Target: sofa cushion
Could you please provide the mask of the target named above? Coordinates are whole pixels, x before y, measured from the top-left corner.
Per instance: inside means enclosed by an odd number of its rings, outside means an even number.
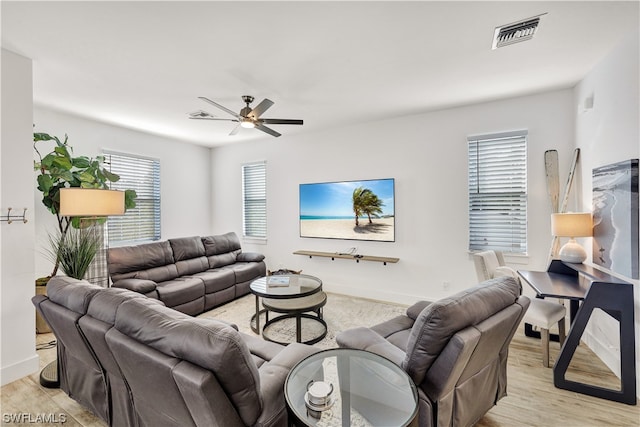
[[[204,285],[203,281],[197,278],[179,278],[174,280],[158,283],[157,290],[161,301],[169,307],[173,307],[193,301],[204,296]]]
[[[160,266],[143,270],[133,272],[122,275],[119,279],[114,278],[114,282],[124,278],[133,278],[137,279],[150,280],[157,283],[161,282],[168,281],[178,278],[179,276],[176,265],[174,264],[167,264],[169,265]],[[112,278],[114,277],[112,274]]]
[[[212,236],[203,237],[202,241],[205,248],[205,256],[217,255],[225,253],[237,251],[241,249],[240,241],[234,232],[230,232],[225,234]]]
[[[190,275],[197,273],[202,272],[209,269],[209,264],[207,258],[204,256],[182,260],[175,263],[176,268],[179,276],[183,276]]]
[[[220,269],[210,269],[201,273],[193,274],[193,277],[197,277],[203,281],[205,286],[205,293],[207,294],[229,288],[236,284],[236,280],[234,271],[228,268],[222,268]]]
[[[115,288],[111,287],[103,291],[93,297],[90,302],[86,313],[90,316],[112,326],[115,322],[115,318],[117,310],[122,303],[134,298],[141,298],[146,299],[146,297],[139,293],[125,289]],[[161,301],[153,299],[149,299],[153,304],[164,305]]]
[[[262,399],[260,395],[260,379],[258,370],[248,349],[239,332],[227,324],[211,319],[188,317],[168,308],[156,305],[146,304],[140,299],[133,299],[122,304],[116,315],[115,327],[124,334],[167,355],[186,360],[210,371],[214,374],[236,408],[245,425],[253,425],[262,411]]]
[[[236,262],[237,252],[228,253],[217,255],[213,255],[207,257],[209,265],[209,268],[213,269],[223,267],[234,264]]]
[[[109,271],[113,281],[117,281],[122,274],[143,270],[147,270],[156,267],[161,267],[174,262],[172,250],[169,241],[164,241],[132,246],[110,248],[108,257]]]
[[[105,289],[101,287],[82,280],[78,280],[67,276],[54,276],[47,282],[47,296],[51,301],[77,313],[81,314],[85,314],[92,297]]]
[[[240,242],[236,234],[232,232],[222,235],[202,237],[202,241],[205,248],[205,254],[208,259],[210,268],[216,268],[221,267],[235,263],[237,255],[241,252]]]
[[[506,307],[515,303],[520,294],[520,286],[513,278],[505,277],[486,281],[474,287],[428,305],[417,318],[411,331],[407,345],[406,356],[402,366],[408,373],[416,384],[420,384],[426,372],[450,339],[455,333],[469,326],[475,325]]]
[[[205,250],[202,239],[198,236],[188,237],[183,238],[169,239],[170,244],[173,251],[174,262],[205,256]]]
[[[241,283],[253,280],[266,275],[266,266],[262,263],[247,263],[237,262],[233,264],[225,267],[234,271],[235,275],[235,279],[236,283]]]

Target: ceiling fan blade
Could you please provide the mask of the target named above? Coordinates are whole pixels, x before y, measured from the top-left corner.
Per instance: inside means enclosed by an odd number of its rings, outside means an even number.
[[[239,123],[230,133],[229,135],[236,135],[239,131],[241,129],[241,125]]]
[[[229,119],[214,117],[196,117],[190,116],[189,119],[200,120],[205,120],[222,121],[226,121],[239,122],[239,120],[235,119]]]
[[[298,125],[303,125],[303,120],[297,119],[279,119],[263,118],[265,119],[260,119],[260,122],[267,124],[279,124]]]
[[[281,134],[272,129],[269,128],[260,123],[256,123],[255,126],[255,128],[260,130],[271,135],[275,137],[277,137],[281,136]]]
[[[255,119],[259,118],[261,114],[262,114],[269,108],[274,104],[274,102],[266,98],[258,104],[247,116]]]
[[[233,116],[239,119],[241,118],[237,113],[205,97],[197,97],[200,99],[211,104]]]
[[[187,114],[192,118],[198,118],[211,117],[215,117],[214,115],[203,110],[197,110],[197,111],[189,113]]]

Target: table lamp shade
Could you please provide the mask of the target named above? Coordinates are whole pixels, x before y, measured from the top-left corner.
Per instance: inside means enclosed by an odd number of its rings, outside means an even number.
[[[65,216],[82,216],[84,217],[97,216],[123,215],[125,211],[125,196],[124,191],[100,189],[70,188],[60,189],[60,215]]]
[[[551,225],[552,223],[552,234],[557,237],[568,237],[571,239],[561,249],[559,253],[561,261],[575,263],[582,263],[587,257],[586,251],[575,241],[575,237],[588,237],[592,236],[592,232],[593,226],[591,213],[556,213],[552,215]]]
[[[591,213],[556,213],[552,215],[552,235],[559,237],[588,237],[592,236],[592,218]]]

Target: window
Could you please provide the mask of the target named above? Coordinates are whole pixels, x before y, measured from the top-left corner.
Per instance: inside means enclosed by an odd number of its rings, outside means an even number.
[[[506,133],[468,137],[469,195],[469,249],[473,251],[492,250],[525,254],[527,250],[527,237],[526,233],[527,221],[527,173],[526,168],[527,130]]]
[[[112,184],[110,188],[120,190],[131,189],[135,190],[137,195],[135,208],[127,210],[124,216],[109,216],[107,223],[109,244],[120,242],[131,242],[159,240],[161,236],[160,229],[160,164],[158,160],[141,157],[110,152],[105,152],[106,161],[110,166],[110,171],[120,176],[120,180]]]
[[[243,205],[243,235],[246,237],[260,238],[262,239],[266,238],[266,225],[267,221],[266,214],[266,162],[260,162],[242,165]]]

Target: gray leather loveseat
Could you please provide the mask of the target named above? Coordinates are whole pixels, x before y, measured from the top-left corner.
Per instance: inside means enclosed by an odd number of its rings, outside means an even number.
[[[234,325],[214,319],[194,318],[164,306],[161,302],[124,289],[100,287],[63,276],[55,276],[47,283],[47,296],[34,296],[33,303],[56,335],[60,385],[65,392],[111,426],[167,427],[212,426],[271,426],[284,427],[288,425],[288,417],[283,393],[286,376],[294,364],[319,350],[303,344],[293,343],[286,347],[238,332]]]
[[[128,289],[162,301],[167,306],[190,315],[196,315],[247,294],[249,290],[249,284],[255,279],[266,275],[266,267],[262,253],[242,252],[239,239],[235,233],[231,232],[223,235],[179,238],[134,246],[109,248],[108,263],[109,273],[114,287]]]
[[[418,387],[420,427],[445,426],[467,427],[473,425],[506,394],[508,346],[530,303],[529,299],[521,294],[520,285],[510,276],[487,281],[447,298],[432,303],[420,302],[408,308],[405,315],[401,315],[369,328],[355,328],[340,333],[336,338],[340,347],[363,349],[382,355],[403,368]],[[356,386],[366,388],[368,384],[364,382]]]

